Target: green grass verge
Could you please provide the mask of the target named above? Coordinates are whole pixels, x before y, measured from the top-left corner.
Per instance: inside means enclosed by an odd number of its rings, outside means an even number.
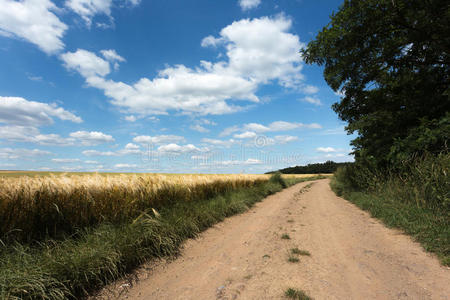
[[[211,199],[195,201],[189,203],[181,202],[160,209],[158,217],[151,215],[143,214],[130,223],[120,224],[102,224],[94,228],[87,228],[63,240],[47,240],[33,246],[20,244],[0,245],[0,299],[61,299],[80,298],[126,274],[131,270],[151,258],[168,257],[178,254],[180,245],[185,239],[194,237],[202,231],[229,216],[246,211],[251,206],[265,197],[279,191],[283,188],[302,181],[319,179],[323,177],[316,177],[287,180],[274,176],[270,181],[253,187],[240,189]]]
[[[380,191],[376,194],[349,190],[334,177],[331,182],[331,187],[336,194],[355,204],[362,209],[368,211],[372,216],[381,220],[389,227],[393,227],[401,229],[406,233],[410,235],[417,241],[421,243],[425,250],[436,254],[444,265],[450,266],[450,219],[448,213],[417,206],[411,203],[400,202],[392,198],[390,191]]]

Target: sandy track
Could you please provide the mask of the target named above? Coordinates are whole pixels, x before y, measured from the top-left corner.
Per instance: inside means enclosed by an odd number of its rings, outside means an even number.
[[[173,261],[147,265],[140,273],[141,279],[124,293],[120,294],[119,298],[142,299],[282,299],[286,287],[300,288],[316,299],[450,299],[450,270],[440,265],[437,259],[424,251],[408,237],[395,230],[388,229],[352,204],[338,197],[330,190],[328,180],[315,181],[310,189],[303,189],[309,182],[299,184],[269,197],[244,214],[232,217],[202,233],[198,239],[186,241],[181,257]],[[288,263],[289,249],[294,247],[309,251],[311,256],[300,256],[300,263]],[[283,233],[289,234],[290,240],[280,239]],[[121,289],[118,283],[116,291]]]

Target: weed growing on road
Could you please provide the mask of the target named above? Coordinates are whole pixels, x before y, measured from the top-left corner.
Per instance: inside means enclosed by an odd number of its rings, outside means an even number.
[[[303,291],[299,289],[289,288],[285,291],[285,296],[290,299],[301,300],[311,300],[314,299],[309,296]]]
[[[282,234],[281,239],[287,239],[287,240],[291,239],[289,235],[285,233],[286,234]]]
[[[291,253],[294,254],[305,256],[309,256],[311,255],[309,251],[303,250],[301,250],[296,247],[291,249]]]
[[[297,257],[292,255],[289,255],[288,260],[288,261],[292,263],[296,263],[300,261],[301,260]]]

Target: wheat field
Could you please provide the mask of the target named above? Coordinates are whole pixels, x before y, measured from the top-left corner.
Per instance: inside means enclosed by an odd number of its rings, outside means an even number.
[[[129,221],[143,213],[150,212],[163,206],[170,205],[180,201],[187,202],[207,199],[240,188],[253,186],[265,182],[269,179],[269,175],[257,175],[237,174],[225,175],[203,174],[74,174],[47,174],[43,176],[0,176],[0,240],[18,239],[23,240],[40,239],[47,236],[55,237],[62,233],[70,234],[80,229],[104,222],[117,223]],[[289,175],[285,178],[304,177],[310,175]]]

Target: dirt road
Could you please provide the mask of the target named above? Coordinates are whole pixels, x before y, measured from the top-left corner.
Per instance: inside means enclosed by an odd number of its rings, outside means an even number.
[[[440,265],[437,259],[422,250],[419,244],[412,242],[410,238],[395,230],[388,229],[352,204],[338,197],[330,190],[328,180],[318,180],[309,189],[304,187],[310,183],[301,183],[269,197],[244,214],[232,217],[205,232],[197,239],[186,243],[181,257],[173,261],[146,266],[148,275],[129,288],[120,298],[141,299],[283,299],[285,288],[292,287],[302,289],[315,299],[450,299],[450,270]],[[289,262],[289,250],[295,247],[309,251],[312,256],[297,256],[300,262]],[[283,234],[289,235],[291,239],[282,239]]]

